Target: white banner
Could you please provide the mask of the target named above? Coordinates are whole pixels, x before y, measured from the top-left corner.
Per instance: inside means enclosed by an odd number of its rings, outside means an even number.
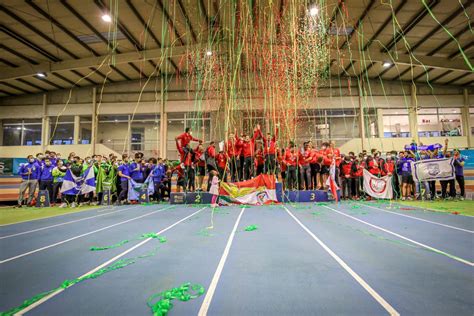
[[[452,158],[443,158],[439,159],[429,159],[417,161],[412,163],[412,173],[414,181],[418,182],[440,180],[449,180],[454,179],[455,175],[454,171],[453,160]]]
[[[393,197],[392,180],[392,176],[386,176],[379,178],[373,175],[365,169],[363,171],[364,187],[364,191],[371,196],[378,199],[392,199]]]

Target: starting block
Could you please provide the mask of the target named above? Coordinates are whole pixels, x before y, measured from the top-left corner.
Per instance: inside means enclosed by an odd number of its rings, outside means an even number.
[[[169,200],[171,205],[172,204],[210,204],[211,202],[212,195],[210,193],[206,192],[172,192]]]

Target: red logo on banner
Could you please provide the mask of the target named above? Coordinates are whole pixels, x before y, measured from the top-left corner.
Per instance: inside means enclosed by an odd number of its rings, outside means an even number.
[[[371,178],[369,183],[372,190],[376,193],[382,193],[386,190],[386,186],[387,184],[386,180],[382,179],[375,178]]]

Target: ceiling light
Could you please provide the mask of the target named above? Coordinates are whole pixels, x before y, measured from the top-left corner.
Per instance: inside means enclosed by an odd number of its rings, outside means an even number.
[[[41,72],[39,72],[35,75],[37,75],[37,77],[44,78],[46,78],[46,74]]]
[[[384,62],[383,65],[384,69],[385,68],[392,66],[392,63],[388,62]]]
[[[105,23],[106,22],[110,23],[112,20],[110,15],[106,14],[104,14],[103,16],[102,14],[102,19]]]
[[[318,7],[314,6],[310,8],[309,12],[310,16],[314,17],[318,15],[319,11]]]
[[[212,50],[211,52],[210,50],[206,52],[207,57],[208,56],[212,56]]]

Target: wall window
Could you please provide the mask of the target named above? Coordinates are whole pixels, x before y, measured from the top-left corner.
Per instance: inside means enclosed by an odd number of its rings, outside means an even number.
[[[158,157],[163,155],[159,152],[160,146],[160,116],[157,114],[148,114],[144,115],[135,115],[131,124],[131,151],[139,151],[144,153],[145,157]]]
[[[442,136],[463,136],[462,125],[462,116],[460,108],[439,108],[438,111],[439,122],[441,123],[441,128]]]
[[[378,122],[376,109],[371,107],[372,108],[363,108],[363,122],[365,129],[365,137],[370,138],[374,138],[379,137],[378,132]]]
[[[462,117],[460,108],[425,108],[419,110],[417,113],[419,136],[426,137],[463,136],[462,125]]]
[[[18,146],[23,145],[27,146],[36,145],[41,145],[42,123],[42,119],[34,119],[28,120],[3,120],[3,146]]]
[[[74,128],[74,116],[61,116],[57,117],[50,117],[50,144],[55,145],[68,145],[73,144]]]
[[[167,159],[178,159],[178,152],[176,147],[175,138],[179,135],[184,132],[185,128],[185,113],[168,113],[168,118],[167,135],[168,139],[167,140]]]
[[[306,109],[298,111],[297,125],[294,127],[295,131],[295,138],[297,145],[301,145],[305,141],[311,140],[315,146],[320,146],[322,142],[331,140],[336,142],[336,146],[339,146],[351,139],[359,137],[359,124],[358,111],[354,109]]]
[[[128,129],[129,115],[99,115],[98,122],[97,138],[97,142],[106,146],[119,153],[128,152],[130,144],[129,145]]]
[[[91,144],[92,126],[92,117],[90,116],[81,116],[80,118],[79,139],[79,144]]]
[[[409,117],[407,109],[379,109],[379,111],[382,111],[383,119],[383,129],[384,137],[388,138],[411,137],[409,123]]]

